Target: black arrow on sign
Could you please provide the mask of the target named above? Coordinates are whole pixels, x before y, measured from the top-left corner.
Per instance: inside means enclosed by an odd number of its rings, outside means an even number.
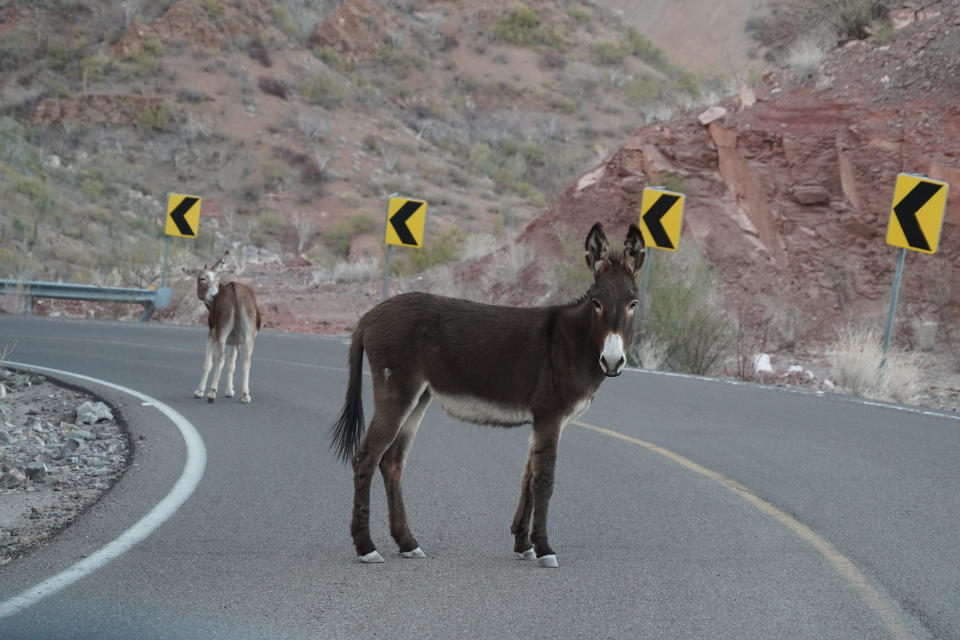
[[[894,211],[908,244],[912,248],[930,252],[930,247],[923,233],[916,216],[917,212],[944,186],[936,183],[921,181],[898,203],[894,207]]]
[[[402,244],[417,246],[416,239],[406,225],[407,220],[424,204],[422,202],[412,201],[406,201],[394,214],[389,220]]]
[[[661,222],[662,217],[668,212],[680,196],[669,194],[661,194],[660,196],[642,217],[653,240],[655,245],[659,248],[671,249],[675,248]]]
[[[184,198],[176,208],[170,213],[170,217],[177,227],[181,235],[186,236],[196,236],[196,232],[190,226],[185,217],[186,214],[200,198],[188,196]]]

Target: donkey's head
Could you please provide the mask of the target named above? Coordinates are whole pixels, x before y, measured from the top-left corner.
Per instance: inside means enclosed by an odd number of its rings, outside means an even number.
[[[230,251],[226,249],[219,259],[209,268],[205,264],[202,269],[195,271],[187,271],[187,273],[195,273],[197,286],[197,297],[209,306],[219,291],[220,281],[218,271],[223,268],[223,260]]]
[[[611,251],[601,224],[597,222],[590,230],[585,241],[585,254],[587,265],[593,270],[595,281],[586,295],[593,308],[591,319],[591,333],[595,343],[600,346],[599,365],[604,374],[611,376],[620,375],[626,363],[626,349],[632,340],[634,327],[634,316],[639,304],[636,280],[645,258],[644,240],[637,225],[630,224],[622,251]]]

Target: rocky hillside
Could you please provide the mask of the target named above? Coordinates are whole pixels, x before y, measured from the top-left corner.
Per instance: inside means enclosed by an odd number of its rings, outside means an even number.
[[[135,286],[158,284],[166,193],[179,192],[203,196],[199,238],[173,242],[172,273],[207,262],[229,245],[234,275],[262,284],[264,295],[277,287],[321,284],[344,262],[366,265],[382,260],[383,198],[396,191],[430,202],[429,244],[442,250],[394,256],[399,275],[493,248],[514,237],[578,175],[617,148],[637,124],[716,99],[730,83],[719,68],[686,69],[658,47],[637,10],[641,5],[669,24],[664,3],[575,2],[498,0],[483,3],[353,0],[338,2],[187,0],[152,2],[94,0],[38,3],[14,0],[0,5],[0,191],[8,206],[0,210],[0,274],[4,276]],[[198,320],[187,281],[177,280],[178,294],[165,319]],[[742,31],[744,0],[736,1],[738,11],[703,24],[733,34]],[[731,51],[726,37],[722,68],[746,74],[743,50]],[[285,277],[286,266],[310,270]],[[671,32],[670,47],[685,41]],[[175,315],[180,307],[196,313]]]
[[[952,187],[938,252],[933,256],[908,251],[900,300],[898,337],[909,345],[919,324],[938,324],[940,345],[952,344],[960,294],[955,286],[960,259],[960,105],[960,11],[955,2],[934,2],[890,14],[893,31],[883,39],[854,40],[834,51],[806,76],[786,70],[765,75],[763,81],[706,111],[701,109],[635,130],[625,145],[567,189],[561,199],[528,227],[519,242],[561,254],[556,228],[582,228],[597,218],[621,227],[637,220],[643,186],[669,183],[687,194],[680,251],[702,248],[718,270],[729,308],[768,333],[772,348],[785,341],[823,346],[845,322],[867,319],[882,322],[888,306],[898,249],[884,243],[897,173],[917,173],[948,182]],[[528,273],[546,290],[549,273]],[[658,251],[654,258],[668,265],[673,256]]]

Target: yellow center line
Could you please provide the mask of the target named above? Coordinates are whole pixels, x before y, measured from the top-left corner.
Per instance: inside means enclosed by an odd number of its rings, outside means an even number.
[[[752,492],[745,485],[704,467],[682,456],[660,446],[605,428],[576,420],[572,424],[643,447],[668,459],[729,489],[764,513],[774,518],[811,546],[832,565],[845,581],[851,584],[865,602],[879,617],[892,638],[899,640],[907,640],[915,637],[902,622],[897,605],[877,589],[865,575],[856,567],[854,563],[829,542],[807,526]]]

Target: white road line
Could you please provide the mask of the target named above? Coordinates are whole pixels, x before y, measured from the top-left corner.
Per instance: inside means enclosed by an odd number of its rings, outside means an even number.
[[[206,450],[202,439],[192,424],[178,412],[161,402],[137,391],[115,384],[83,375],[59,370],[8,361],[9,365],[90,382],[125,393],[154,406],[177,426],[184,440],[187,451],[186,463],[178,480],[168,494],[147,514],[113,541],[62,572],[51,577],[16,596],[0,603],[0,618],[11,616],[89,575],[138,544],[172,516],[194,491],[203,476],[206,463]]]

